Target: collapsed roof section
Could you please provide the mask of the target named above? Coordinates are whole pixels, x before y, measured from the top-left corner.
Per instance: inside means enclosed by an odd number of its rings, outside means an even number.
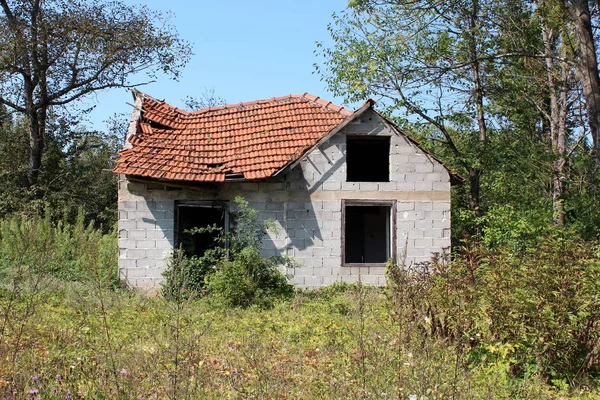
[[[268,178],[289,164],[297,160],[331,131],[352,115],[350,111],[306,93],[302,95],[291,95],[256,101],[209,108],[194,112],[187,112],[135,90],[136,104],[141,104],[141,111],[134,134],[129,135],[128,140],[132,146],[120,152],[114,172],[124,174],[161,180],[197,182],[221,182],[232,179],[256,180]]]

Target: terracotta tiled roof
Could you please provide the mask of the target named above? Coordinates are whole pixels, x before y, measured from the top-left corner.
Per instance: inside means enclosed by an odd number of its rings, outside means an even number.
[[[121,151],[114,172],[150,178],[183,181],[222,182],[229,176],[235,176],[249,180],[268,178],[282,168],[301,157],[304,153],[348,117],[352,115],[350,111],[309,94],[287,96],[210,108],[194,112],[186,112],[138,92],[137,96],[143,96],[141,117],[137,123],[136,133],[129,138],[132,147]]]

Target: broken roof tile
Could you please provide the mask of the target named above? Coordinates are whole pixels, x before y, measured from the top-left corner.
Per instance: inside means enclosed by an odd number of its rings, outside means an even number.
[[[352,115],[350,111],[307,93],[208,108],[194,112],[186,112],[138,92],[142,97],[142,114],[136,126],[136,133],[128,139],[132,147],[120,152],[114,172],[137,176],[181,181],[216,182],[224,181],[226,174],[242,174],[247,180],[267,178],[297,159],[346,119]],[[216,169],[214,164],[221,164]]]

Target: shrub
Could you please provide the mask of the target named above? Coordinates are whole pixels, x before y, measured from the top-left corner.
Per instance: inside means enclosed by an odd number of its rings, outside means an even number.
[[[236,197],[237,210],[233,216],[234,224],[233,232],[225,232],[215,227],[204,227],[191,230],[191,234],[217,230],[221,231],[216,239],[216,246],[208,250],[201,257],[186,257],[181,249],[176,251],[164,274],[165,280],[161,291],[166,298],[181,299],[191,295],[198,296],[207,295],[227,306],[248,306],[252,304],[268,305],[275,298],[289,297],[293,292],[293,287],[287,282],[286,278],[278,269],[279,265],[291,262],[284,257],[261,257],[260,252],[263,239],[269,229],[275,229],[272,221],[259,222],[257,213],[242,197]]]
[[[0,270],[7,274],[16,271],[25,266],[37,274],[47,274],[63,280],[76,281],[85,281],[98,279],[107,284],[118,285],[118,279],[116,234],[114,230],[108,235],[93,227],[93,221],[85,225],[83,213],[80,211],[75,223],[60,222],[54,223],[48,214],[42,218],[38,217],[23,219],[16,216],[9,219],[0,221]]]
[[[492,251],[477,247],[466,248],[450,263],[440,262],[409,267],[392,265],[388,269],[389,290],[393,314],[399,324],[410,327],[431,337],[444,338],[464,350],[463,365],[482,371],[498,368],[505,370],[513,377],[539,376],[559,382],[565,380],[572,382],[581,378],[598,377],[600,344],[600,264],[597,244],[552,237],[539,239],[538,248],[516,254],[507,249]]]

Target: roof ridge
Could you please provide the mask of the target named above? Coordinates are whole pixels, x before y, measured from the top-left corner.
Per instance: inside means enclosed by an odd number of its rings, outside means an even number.
[[[177,112],[184,115],[199,115],[214,111],[233,109],[282,101],[288,99],[297,99],[309,101],[329,110],[343,115],[346,117],[352,115],[352,111],[346,109],[342,106],[336,105],[330,101],[325,100],[306,92],[302,94],[289,94],[282,96],[243,102],[226,104],[218,106],[210,107],[194,111],[189,111],[181,109],[168,103],[164,100],[160,100],[138,90],[144,99],[148,99],[165,105]]]

